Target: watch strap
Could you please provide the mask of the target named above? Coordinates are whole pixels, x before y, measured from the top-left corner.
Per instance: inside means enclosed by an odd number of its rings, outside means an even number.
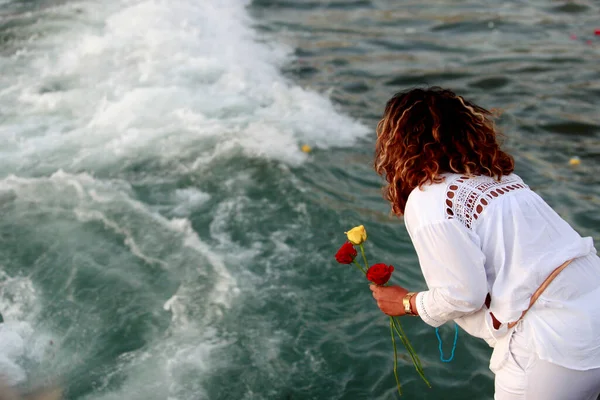
[[[407,315],[414,316],[418,315],[412,311],[410,302],[412,297],[417,294],[415,293],[417,292],[409,292],[404,296],[403,300],[403,304],[406,316]]]

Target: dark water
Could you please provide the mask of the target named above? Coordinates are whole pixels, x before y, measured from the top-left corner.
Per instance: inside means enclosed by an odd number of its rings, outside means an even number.
[[[246,7],[241,1],[110,1],[100,4],[81,2],[1,2],[0,147],[0,309],[6,321],[0,330],[0,370],[22,385],[62,377],[68,399],[299,399],[396,399],[388,325],[356,270],[336,265],[332,258],[349,227],[363,223],[370,234],[366,249],[372,260],[396,265],[395,282],[415,290],[425,289],[417,260],[401,220],[391,216],[380,194],[381,181],[371,170],[375,125],[387,99],[396,91],[423,84],[449,87],[483,106],[503,111],[498,123],[517,162],[517,172],[581,233],[600,241],[600,131],[599,38],[594,36],[600,9],[598,2],[330,1],[254,1]],[[487,367],[490,348],[461,332],[454,362],[440,363],[434,330],[414,318],[403,323],[434,387],[426,389],[405,356],[399,366],[406,399],[492,399],[493,376]],[[450,346],[453,331],[450,325],[440,332]],[[304,143],[314,148],[309,155],[299,150]],[[569,166],[570,157],[579,156],[580,166]]]

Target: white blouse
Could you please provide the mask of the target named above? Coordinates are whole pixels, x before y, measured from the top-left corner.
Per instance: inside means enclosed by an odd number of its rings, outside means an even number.
[[[530,297],[553,270],[569,259],[577,259],[560,273],[528,313],[523,322],[523,329],[530,329],[539,357],[568,368],[583,370],[600,366],[600,262],[590,237],[583,238],[575,231],[515,174],[505,176],[499,181],[483,176],[470,177],[446,173],[444,182],[417,188],[409,195],[404,214],[405,224],[417,253],[422,271],[429,290],[421,292],[416,297],[417,310],[423,321],[434,327],[453,320],[472,335],[484,339],[494,350],[489,366],[495,372],[505,363],[511,332],[507,330],[506,323],[516,321],[529,304]],[[504,324],[497,330],[493,327],[490,312]],[[484,304],[488,292],[492,299],[489,310]]]

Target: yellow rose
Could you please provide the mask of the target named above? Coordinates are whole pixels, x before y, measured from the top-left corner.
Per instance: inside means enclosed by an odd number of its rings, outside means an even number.
[[[363,243],[367,238],[367,234],[365,229],[363,225],[359,225],[359,226],[353,228],[347,232],[345,232],[349,241],[354,245],[359,245]]]

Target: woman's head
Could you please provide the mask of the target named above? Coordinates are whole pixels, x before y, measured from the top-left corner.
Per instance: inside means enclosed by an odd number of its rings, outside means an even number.
[[[384,190],[386,198],[391,202],[393,211],[396,215],[402,215],[409,195],[414,188],[427,183],[441,182],[441,173],[450,172],[471,175],[484,175],[499,178],[512,172],[514,168],[514,162],[511,156],[501,150],[496,138],[497,134],[489,111],[471,103],[449,90],[434,87],[427,89],[415,89],[394,95],[387,103],[384,114],[377,127],[377,139],[374,165],[377,173],[384,176],[388,183]]]

